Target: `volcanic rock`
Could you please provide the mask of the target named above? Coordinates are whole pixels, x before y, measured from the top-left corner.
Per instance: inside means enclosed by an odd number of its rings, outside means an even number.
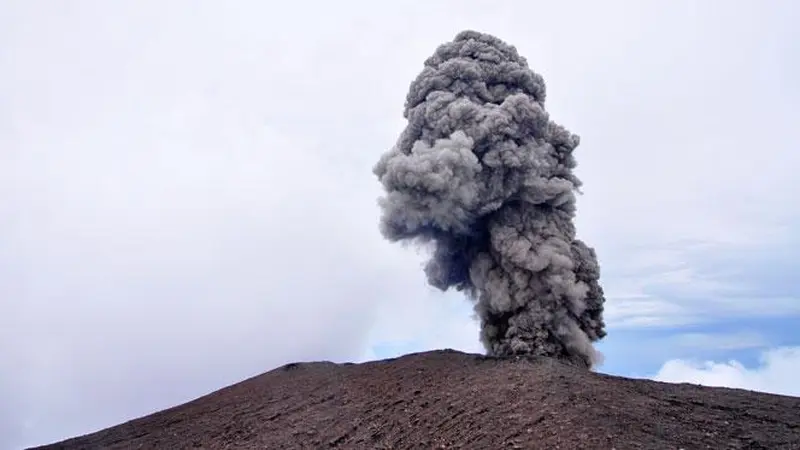
[[[495,358],[446,350],[440,350],[357,364],[324,362],[292,363],[220,390],[187,403],[110,428],[37,449],[395,449],[687,449],[800,449],[800,398],[740,390],[665,383],[600,374],[546,358]]]

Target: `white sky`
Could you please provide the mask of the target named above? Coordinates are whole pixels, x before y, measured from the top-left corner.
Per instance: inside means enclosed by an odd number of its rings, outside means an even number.
[[[692,287],[701,295],[726,289],[719,281],[701,279],[685,264],[687,251],[769,246],[789,237],[799,212],[793,190],[799,140],[796,135],[800,44],[798,7],[790,1],[502,2],[454,1],[426,2],[82,1],[5,0],[0,6],[0,304],[0,449],[43,443],[90,431],[184,401],[288,361],[313,359],[358,360],[373,355],[373,345],[422,340],[426,345],[477,350],[477,328],[461,310],[458,296],[428,289],[420,266],[424,255],[383,241],[377,229],[379,186],[370,169],[401,131],[403,103],[408,86],[435,47],[466,28],[492,33],[516,46],[548,84],[548,108],[553,118],[583,138],[576,155],[586,194],[579,199],[579,235],[598,250],[609,298],[609,326],[643,326],[693,315],[690,307],[647,295],[648,282]],[[789,298],[774,314],[797,313],[798,303]],[[755,306],[731,305],[730,311],[756,312]]]

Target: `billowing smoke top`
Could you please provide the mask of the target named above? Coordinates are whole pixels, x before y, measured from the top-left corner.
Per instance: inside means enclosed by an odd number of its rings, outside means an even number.
[[[410,240],[433,245],[433,253],[425,269],[429,283],[443,290],[453,287],[464,292],[475,301],[475,310],[481,322],[481,340],[490,356],[531,355],[551,356],[589,368],[598,363],[598,354],[591,343],[605,336],[602,316],[604,297],[599,281],[599,268],[594,250],[575,237],[575,194],[581,184],[572,171],[577,164],[572,154],[580,138],[550,120],[544,108],[545,85],[541,76],[533,72],[515,48],[493,36],[465,30],[452,41],[439,47],[409,89],[404,115],[408,122],[396,145],[381,157],[374,170],[388,194],[379,200],[382,210],[381,232],[390,241]]]

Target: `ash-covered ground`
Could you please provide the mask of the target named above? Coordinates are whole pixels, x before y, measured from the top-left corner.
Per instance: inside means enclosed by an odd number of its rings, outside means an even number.
[[[603,375],[545,357],[489,357],[446,350],[407,355],[396,359],[356,364],[337,364],[326,362],[290,364],[182,405],[89,435],[38,448],[43,449],[331,449],[488,449],[509,448],[532,449],[800,449],[800,398],[729,389],[665,383]]]

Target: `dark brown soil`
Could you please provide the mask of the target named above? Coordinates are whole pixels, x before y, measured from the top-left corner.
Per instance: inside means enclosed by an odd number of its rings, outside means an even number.
[[[37,448],[44,449],[323,449],[440,449],[449,448],[496,449],[516,448],[537,449],[800,449],[800,398],[731,389],[670,384],[596,374],[549,359],[497,359],[447,350],[408,355],[396,359],[359,364],[309,363],[291,364],[181,405],[92,434]]]

